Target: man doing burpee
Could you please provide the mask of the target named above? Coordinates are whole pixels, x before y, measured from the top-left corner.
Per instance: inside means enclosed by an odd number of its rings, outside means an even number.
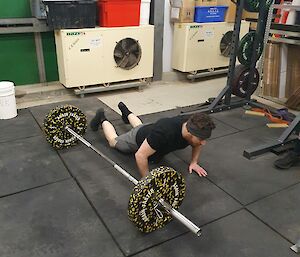
[[[133,128],[128,132],[122,135],[118,136],[114,127],[107,119],[102,108],[97,111],[95,116],[92,120],[90,124],[93,131],[97,131],[101,124],[105,136],[110,146],[124,153],[135,153],[136,163],[142,177],[145,177],[149,171],[148,161],[159,161],[165,155],[176,150],[183,149],[190,145],[192,148],[192,154],[189,168],[189,172],[195,171],[200,176],[207,176],[207,172],[203,168],[198,165],[198,162],[202,146],[206,145],[206,139],[210,138],[212,131],[216,126],[207,114],[197,113],[191,116],[188,120],[182,116],[177,116],[169,118],[163,118],[154,123],[148,124],[142,124],[141,120],[129,110],[123,102],[119,102],[118,106],[122,114],[122,118],[126,125],[130,123]]]

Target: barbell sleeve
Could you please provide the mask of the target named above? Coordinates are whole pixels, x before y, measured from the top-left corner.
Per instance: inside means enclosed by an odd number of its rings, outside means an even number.
[[[85,139],[81,136],[78,134],[68,126],[66,126],[65,129],[67,131],[83,143],[89,148],[90,148],[102,157],[112,165],[113,167],[134,184],[137,185],[139,181],[132,176],[128,173],[128,172],[118,165],[107,156],[104,154]],[[185,226],[192,232],[198,236],[202,235],[201,234],[201,229],[183,215],[172,207],[172,206],[163,199],[159,199],[159,202],[161,206],[165,209],[176,219]]]

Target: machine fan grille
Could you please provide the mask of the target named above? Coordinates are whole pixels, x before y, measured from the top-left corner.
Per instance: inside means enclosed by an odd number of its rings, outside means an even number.
[[[130,38],[126,38],[116,42],[116,46],[114,50],[114,59],[117,65],[117,67],[127,70],[133,69],[135,67],[139,64],[142,54],[142,50],[138,40],[137,40]]]
[[[229,57],[230,56],[231,46],[232,39],[233,33],[233,31],[229,31],[225,33],[220,43],[220,50],[222,55],[226,57]]]

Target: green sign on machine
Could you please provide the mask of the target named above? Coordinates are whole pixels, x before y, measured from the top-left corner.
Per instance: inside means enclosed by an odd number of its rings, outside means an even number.
[[[66,35],[69,36],[74,36],[85,35],[85,32],[67,32]]]
[[[203,26],[199,25],[193,25],[189,27],[191,28],[189,29],[196,28],[201,28]]]

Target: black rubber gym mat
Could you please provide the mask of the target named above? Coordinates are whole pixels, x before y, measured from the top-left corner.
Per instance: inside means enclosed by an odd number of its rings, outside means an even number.
[[[300,182],[300,166],[291,168],[288,172],[279,170],[274,167],[273,162],[279,157],[271,153],[266,154],[253,160],[249,160],[242,156],[244,149],[255,146],[258,146],[278,137],[281,133],[283,129],[270,129],[266,127],[251,129],[238,133],[209,141],[203,149],[200,159],[200,163],[209,173],[209,179],[219,186],[229,194],[244,204],[252,202],[298,182]],[[190,148],[185,150],[176,152],[175,154],[187,162],[190,162]]]
[[[86,115],[88,122],[89,123],[94,116],[96,112],[99,108],[104,108],[106,116],[109,120],[113,120],[120,119],[120,115],[118,114],[96,98],[94,97],[87,97],[87,98],[69,101],[62,102],[39,106],[35,107],[31,107],[30,110],[33,115],[41,127],[43,124],[45,116],[49,113],[50,110],[58,106],[62,106],[68,104],[73,105],[78,108]],[[90,129],[89,127],[88,125],[88,129]]]
[[[23,110],[18,110],[18,116],[12,119],[6,120],[0,120],[0,143],[2,142],[6,142],[18,139],[30,137],[38,135],[40,135],[41,132],[39,127],[32,116],[28,109],[21,109]]]
[[[136,255],[138,257],[160,257],[164,256],[181,257],[193,257],[197,256],[214,257],[252,257],[256,256],[265,257],[269,256],[276,257],[294,257],[298,256],[289,249],[290,243],[282,238],[268,227],[246,211],[242,210],[203,227],[203,235],[198,238],[194,237],[191,233],[175,239]]]
[[[285,190],[279,192],[267,198],[261,200],[247,207],[249,210],[266,223],[271,226],[282,235],[288,239],[295,244],[296,244],[300,237],[299,219],[300,215],[300,183]]]
[[[10,142],[0,143],[0,179],[1,183],[0,192],[0,196],[11,194],[50,183],[70,177],[69,174],[63,164],[56,152],[48,145],[43,136],[37,136],[24,139],[21,139]]]
[[[162,229],[147,235],[140,232],[135,227],[128,219],[127,215],[128,201],[134,185],[128,180],[111,167],[104,166],[100,156],[98,160],[90,154],[85,153],[83,148],[78,154],[74,154],[75,147],[69,153],[65,152],[61,154],[66,165],[69,169],[76,177],[87,196],[96,208],[107,226],[124,252],[128,255],[132,254],[168,240],[187,231],[183,225],[176,221],[170,223]],[[159,164],[151,165],[152,168],[162,165],[170,166],[179,171],[186,177],[187,187],[186,197],[180,211],[195,222],[199,226],[228,214],[242,207],[224,192],[208,181],[200,178],[194,174],[190,175],[187,171],[187,165],[173,154],[167,157]],[[137,170],[134,159],[128,159],[118,164],[137,179],[141,179]],[[115,157],[114,161],[119,161]]]
[[[10,257],[23,256],[64,257],[84,256],[89,257],[110,256],[123,257],[123,255],[102,223],[78,187],[71,179],[53,184],[4,198],[0,199],[0,256]]]
[[[22,134],[22,139],[11,142],[0,143],[0,177],[1,183],[0,196],[18,193],[0,198],[0,255],[10,257],[38,255],[47,257],[70,256],[122,256],[118,246],[126,256],[140,252],[137,256],[167,256],[244,257],[262,256],[287,257],[296,255],[288,248],[292,245],[285,238],[294,239],[293,231],[286,232],[289,227],[295,223],[299,208],[293,208],[287,197],[299,202],[298,197],[292,195],[298,193],[298,187],[282,190],[300,181],[300,171],[299,166],[286,171],[277,171],[272,164],[277,156],[268,154],[251,161],[245,159],[242,155],[244,149],[267,142],[279,136],[283,130],[265,128],[265,118],[250,116],[243,116],[244,109],[240,109],[213,115],[217,125],[212,138],[203,149],[200,162],[207,170],[209,174],[208,179],[198,177],[195,173],[191,174],[187,172],[189,162],[191,158],[191,148],[168,155],[158,164],[150,165],[152,169],[160,165],[170,166],[182,173],[186,180],[187,186],[186,196],[180,209],[181,213],[202,228],[203,236],[198,238],[190,233],[186,234],[187,229],[177,221],[173,221],[162,229],[147,235],[140,233],[128,219],[127,214],[128,199],[134,185],[119,173],[107,162],[81,143],[73,148],[58,151],[61,159],[41,135],[35,136],[29,133],[41,133],[31,117],[25,118],[34,129],[29,127],[23,138],[23,131],[15,134]],[[89,128],[84,137],[122,167],[138,179],[140,178],[133,155],[125,155],[109,147],[101,130],[93,133]],[[122,123],[121,116],[96,99],[88,98],[65,102],[79,107],[87,116],[89,122],[99,107],[104,107],[108,118],[116,127],[117,132],[121,134],[128,131],[131,127]],[[276,206],[273,197],[292,212],[290,220],[280,220],[281,210],[266,218],[265,208]],[[41,125],[46,114],[53,108],[64,103],[29,108],[31,112]],[[152,122],[162,117],[177,115],[182,110],[178,109],[142,116],[143,122]],[[245,204],[255,201],[274,193],[271,197],[257,202],[248,208],[259,217],[250,214],[247,210],[238,211],[242,206],[238,201]],[[28,115],[28,111],[22,110],[18,118]],[[260,207],[264,200],[266,206]],[[258,218],[269,224],[263,224]],[[237,131],[247,129],[244,133]],[[74,178],[70,179],[70,172]],[[19,191],[33,189],[23,192]]]
[[[239,108],[233,110],[221,112],[213,114],[212,115],[215,119],[219,120],[228,125],[239,130],[244,130],[252,128],[260,127],[265,125],[268,123],[272,123],[265,117],[256,116],[245,114],[245,110],[243,108]]]

